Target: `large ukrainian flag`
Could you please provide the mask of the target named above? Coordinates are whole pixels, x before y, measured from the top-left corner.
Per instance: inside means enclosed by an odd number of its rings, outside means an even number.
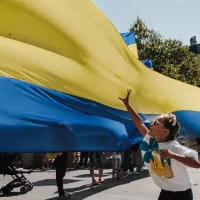
[[[38,1],[28,0],[8,0],[0,2],[0,89],[1,93],[0,104],[0,113],[1,121],[0,132],[1,136],[0,145],[0,152],[45,152],[68,151],[107,151],[122,150],[130,144],[142,140],[141,135],[137,131],[123,105],[117,97],[125,95],[127,87],[132,89],[131,104],[146,120],[157,114],[175,112],[184,130],[193,136],[199,136],[200,128],[198,121],[200,117],[199,89],[168,78],[146,68],[128,49],[120,35],[107,18],[96,7],[91,0],[42,0]]]

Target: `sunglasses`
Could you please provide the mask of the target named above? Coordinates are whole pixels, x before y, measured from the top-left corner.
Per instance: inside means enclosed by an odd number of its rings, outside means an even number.
[[[153,123],[154,126],[157,126],[158,124],[162,126],[164,128],[169,129],[166,127],[161,123],[157,120],[156,119]]]

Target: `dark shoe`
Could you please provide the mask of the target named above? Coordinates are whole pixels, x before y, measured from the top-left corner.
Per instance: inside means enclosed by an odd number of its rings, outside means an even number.
[[[73,198],[72,194],[68,193],[63,194],[65,195],[59,196],[59,199],[61,200],[70,199],[74,199]]]
[[[128,175],[128,172],[126,171],[122,173],[122,176],[124,176]]]
[[[139,175],[139,172],[137,172],[133,170],[129,172],[131,173],[129,174],[135,175]]]

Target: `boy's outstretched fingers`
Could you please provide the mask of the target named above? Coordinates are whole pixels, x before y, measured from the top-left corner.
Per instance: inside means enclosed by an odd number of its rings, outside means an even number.
[[[125,98],[117,97],[125,103],[128,103],[129,98],[131,91],[131,89],[127,89],[127,94]]]

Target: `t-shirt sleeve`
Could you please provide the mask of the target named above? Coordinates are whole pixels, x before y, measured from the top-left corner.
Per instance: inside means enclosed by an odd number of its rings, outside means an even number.
[[[177,143],[173,145],[172,152],[182,155],[195,158],[198,159],[198,153],[195,151],[179,144],[180,143]]]
[[[197,159],[198,159],[198,153],[195,151],[190,149],[184,153],[184,155],[189,157],[193,157]]]

